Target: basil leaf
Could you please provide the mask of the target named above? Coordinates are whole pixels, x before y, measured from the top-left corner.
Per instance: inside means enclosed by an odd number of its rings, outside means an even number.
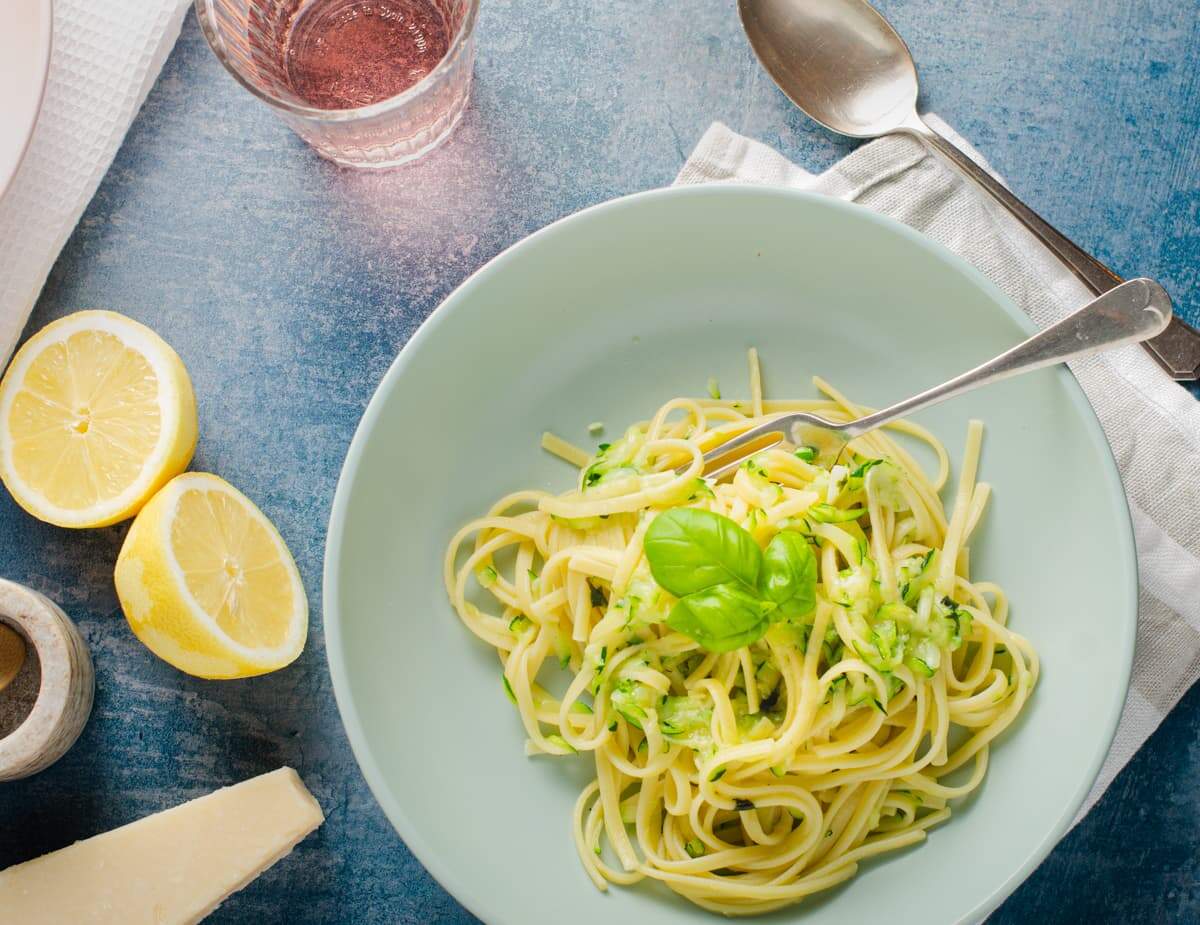
[[[729,518],[708,511],[691,508],[676,508],[662,513],[652,521],[644,537],[644,550],[653,577],[662,588],[679,598],[720,584],[740,583],[748,589],[756,588],[762,564],[762,552],[750,534]]]
[[[773,602],[765,601],[738,583],[719,584],[683,597],[674,606],[667,621],[668,626],[699,642],[705,649],[715,652],[732,651],[754,642],[764,634],[770,625],[769,614],[776,606]]]
[[[814,609],[817,578],[817,565],[815,556],[809,544],[802,535],[793,531],[782,531],[774,537],[764,553],[764,562],[760,580],[760,591],[768,599],[779,605],[781,617],[798,617],[806,615]]]

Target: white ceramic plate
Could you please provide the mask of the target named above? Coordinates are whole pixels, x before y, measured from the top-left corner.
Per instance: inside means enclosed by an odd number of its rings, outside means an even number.
[[[526,759],[520,722],[503,692],[497,656],[463,627],[449,605],[441,579],[442,555],[452,532],[505,494],[522,487],[567,490],[578,473],[537,448],[543,429],[586,444],[588,422],[605,421],[613,434],[679,394],[702,394],[709,376],[717,376],[725,396],[747,395],[745,349],[759,347],[769,396],[813,396],[810,375],[821,373],[858,401],[878,407],[944,380],[1024,338],[1032,325],[1003,295],[955,256],[899,224],[840,201],[782,190],[732,186],[662,190],[604,204],[554,224],[499,256],[454,292],[405,347],[374,395],[353,441],[335,498],[327,547],[324,592],[328,652],[335,692],[356,757],[382,807],[414,853],[469,910],[493,925],[677,925],[718,921],[652,882],[599,894],[582,871],[570,837],[571,805],[592,772],[586,757]],[[1039,649],[1044,672],[1026,711],[993,748],[986,781],[926,843],[864,864],[851,882],[762,922],[934,925],[978,920],[1013,890],[1064,833],[1100,767],[1122,709],[1133,650],[1138,581],[1129,516],[1115,464],[1093,413],[1069,372],[1055,368],[1009,380],[915,416],[944,441],[957,465],[969,417],[986,422],[981,475],[995,490],[987,516],[970,549],[973,573],[1004,585],[1012,604],[1012,625]]]
[[[16,174],[32,136],[41,105],[48,76],[52,42],[53,20],[51,0],[4,0],[0,5],[0,198],[4,194]]]

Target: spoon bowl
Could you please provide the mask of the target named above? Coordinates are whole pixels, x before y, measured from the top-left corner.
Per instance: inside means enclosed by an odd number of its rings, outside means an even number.
[[[873,138],[902,129],[915,117],[919,83],[913,58],[902,38],[871,5],[858,2],[794,2],[790,0],[739,0],[738,9],[743,27],[757,57],[779,88],[814,121],[837,133],[858,138]]]
[[[1122,284],[1122,279],[1047,222],[959,148],[925,122],[916,110],[919,88],[916,67],[907,45],[886,19],[865,0],[738,0],[739,17],[756,56],[782,92],[812,119],[836,133],[860,139],[902,132],[919,138],[995,199],[1060,259],[1094,295],[1100,295]],[[1200,333],[1175,317],[1161,334],[1142,343],[1163,369],[1176,380],[1200,380]]]

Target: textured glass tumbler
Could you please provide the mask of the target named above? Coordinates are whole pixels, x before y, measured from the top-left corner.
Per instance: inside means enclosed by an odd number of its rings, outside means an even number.
[[[462,116],[468,99],[475,55],[474,30],[480,0],[433,0],[445,19],[451,39],[447,53],[429,74],[401,94],[358,108],[324,109],[309,105],[292,90],[280,50],[287,43],[286,31],[301,13],[318,0],[194,0],[201,29],[218,58],[238,82],[273,109],[283,121],[322,156],[347,167],[384,168],[406,164],[433,149],[446,138]]]

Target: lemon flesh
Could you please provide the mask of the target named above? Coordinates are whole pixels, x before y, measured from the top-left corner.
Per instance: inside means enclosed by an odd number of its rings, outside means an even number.
[[[119,599],[129,624],[139,639],[160,657],[182,671],[204,678],[238,678],[262,674],[286,666],[301,653],[307,636],[308,610],[301,579],[289,550],[274,526],[250,500],[216,475],[186,472],[172,480],[145,506],[132,525],[117,560],[115,579]]]
[[[32,337],[18,352],[0,384],[0,477],[18,504],[38,519],[61,526],[79,528],[105,526],[134,516],[161,485],[186,468],[194,452],[198,430],[195,401],[189,377],[176,352],[149,328],[114,312],[85,311],[54,321]]]

